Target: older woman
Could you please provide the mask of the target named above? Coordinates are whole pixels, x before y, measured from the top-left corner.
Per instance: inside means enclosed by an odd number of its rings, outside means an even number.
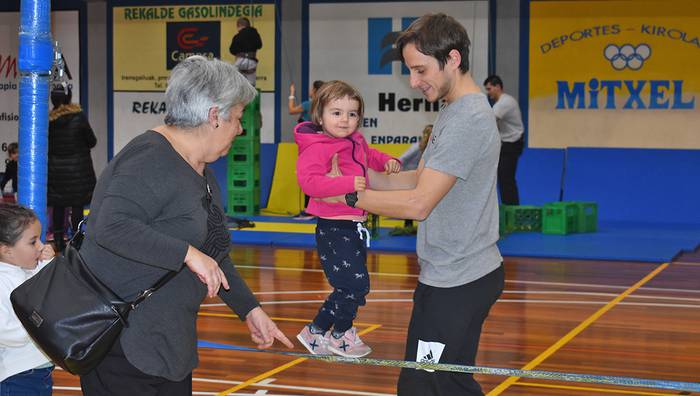
[[[252,100],[256,92],[235,67],[222,61],[193,56],[183,61],[172,70],[165,95],[167,110],[165,123],[136,137],[115,156],[101,175],[94,191],[86,238],[80,251],[90,269],[116,293],[125,299],[134,299],[138,293],[148,288],[170,270],[178,274],[131,313],[129,324],[106,358],[90,373],[81,377],[81,386],[85,395],[192,395],[191,373],[198,363],[196,344],[196,322],[199,305],[205,297],[218,295],[248,326],[254,342],[261,348],[270,347],[276,338],[291,348],[291,343],[262,310],[257,301],[234,267],[229,257],[229,234],[226,230],[218,185],[207,165],[227,153],[235,137],[241,133],[240,119],[245,105]]]

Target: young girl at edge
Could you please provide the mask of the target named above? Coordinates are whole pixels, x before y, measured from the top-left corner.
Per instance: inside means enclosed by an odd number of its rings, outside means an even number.
[[[41,240],[41,224],[33,211],[20,205],[0,202],[0,395],[30,395],[43,396],[52,394],[52,371],[54,367],[48,358],[36,347],[16,316],[10,301],[10,293],[18,286],[48,264],[55,254],[51,245],[44,245]]]
[[[299,157],[297,163],[297,177],[303,192],[313,198],[335,196],[364,190],[367,185],[367,168],[380,172],[397,173],[401,168],[400,162],[388,155],[370,148],[358,128],[363,118],[364,102],[358,91],[344,81],[331,81],[324,84],[315,95],[311,112],[312,122],[299,123],[295,128],[295,140],[299,147]],[[360,357],[369,354],[372,350],[359,337],[353,324],[359,306],[365,305],[365,299],[370,287],[366,261],[369,233],[363,224],[367,217],[367,212],[342,204],[331,204],[311,199],[306,212],[317,216],[316,239],[318,255],[328,281],[334,289],[319,310],[312,322],[304,327],[297,337],[312,354],[336,354],[348,357]],[[331,177],[327,175],[331,170],[332,158],[336,155],[341,176]]]

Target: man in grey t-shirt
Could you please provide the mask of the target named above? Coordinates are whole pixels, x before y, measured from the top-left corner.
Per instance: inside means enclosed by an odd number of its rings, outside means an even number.
[[[399,37],[396,44],[410,73],[410,84],[431,102],[444,101],[445,105],[438,115],[431,137],[417,170],[390,175],[369,174],[371,190],[347,194],[344,200],[348,205],[386,216],[423,220],[418,228],[417,251],[421,268],[408,332],[405,360],[474,365],[483,322],[503,290],[504,280],[502,258],[496,245],[498,238],[498,215],[496,188],[496,175],[500,144],[496,120],[486,98],[468,71],[469,39],[465,30],[455,19],[444,14],[430,14],[417,19]],[[398,395],[483,395],[481,388],[470,374],[402,369],[398,383]]]
[[[503,92],[503,83],[500,77],[496,75],[492,75],[485,80],[484,84],[487,94],[493,103],[493,108],[502,142],[498,170],[498,183],[501,195],[501,203],[508,205],[519,205],[519,194],[515,176],[519,157],[522,153],[524,145],[524,129],[521,112],[517,101],[510,95]]]

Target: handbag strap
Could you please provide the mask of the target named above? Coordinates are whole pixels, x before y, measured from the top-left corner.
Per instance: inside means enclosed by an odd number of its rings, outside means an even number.
[[[175,271],[168,271],[168,273],[163,276],[151,287],[143,291],[129,304],[132,310],[136,308],[138,305],[173,278],[179,272]],[[69,244],[79,251],[85,236],[85,225],[87,221],[87,217],[85,217],[79,224],[73,236],[69,242]]]
[[[174,271],[170,271],[162,277],[150,288],[143,291],[139,294],[135,300],[130,303],[132,310],[134,309],[147,298],[151,296],[155,292],[173,278],[178,272]]]

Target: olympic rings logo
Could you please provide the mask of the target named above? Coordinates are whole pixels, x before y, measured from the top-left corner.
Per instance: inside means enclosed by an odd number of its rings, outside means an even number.
[[[604,51],[605,58],[610,61],[613,68],[618,71],[628,68],[635,71],[641,69],[644,63],[651,55],[651,48],[646,44],[641,44],[636,47],[630,44],[625,44],[619,47],[614,44],[609,44]]]

